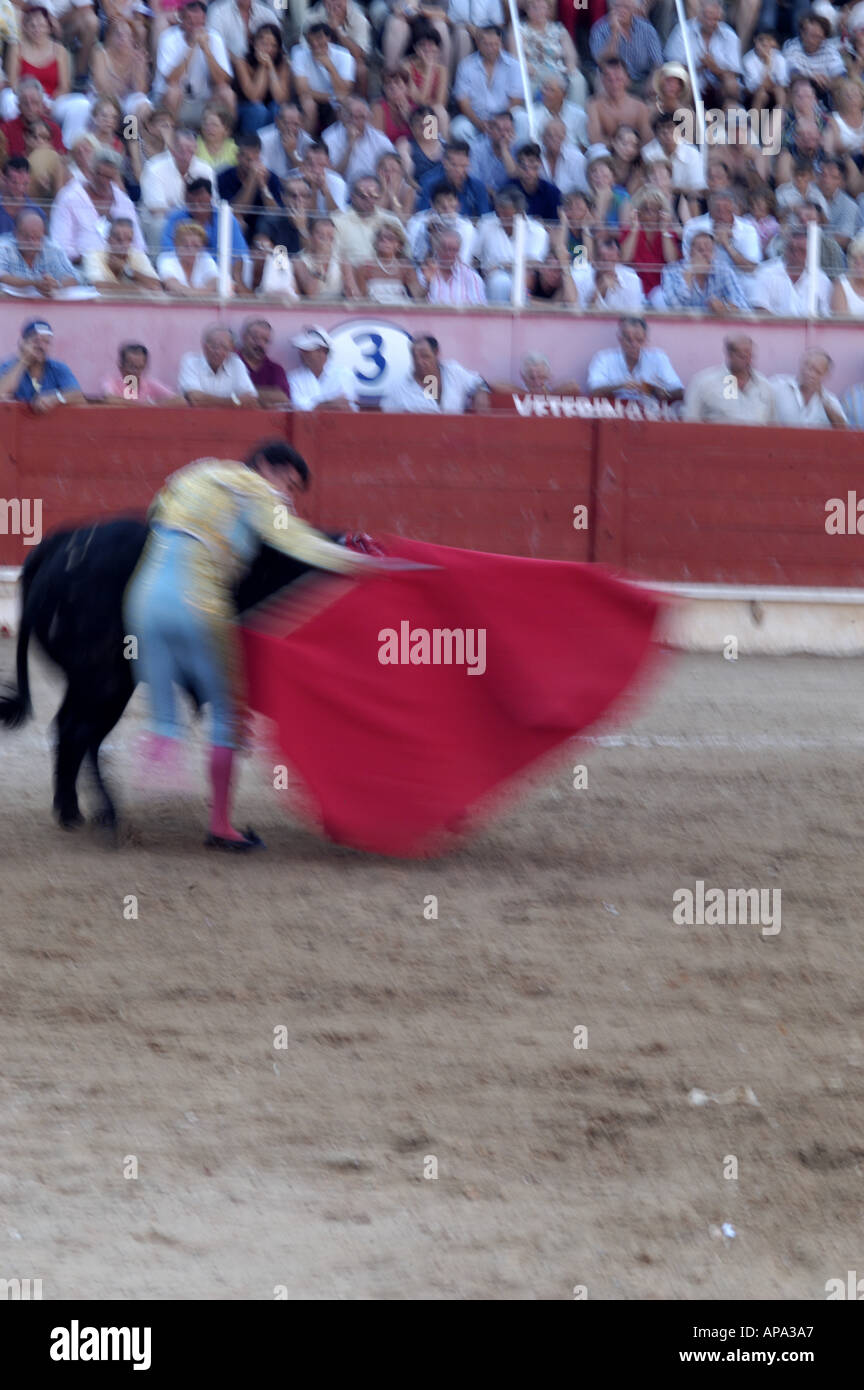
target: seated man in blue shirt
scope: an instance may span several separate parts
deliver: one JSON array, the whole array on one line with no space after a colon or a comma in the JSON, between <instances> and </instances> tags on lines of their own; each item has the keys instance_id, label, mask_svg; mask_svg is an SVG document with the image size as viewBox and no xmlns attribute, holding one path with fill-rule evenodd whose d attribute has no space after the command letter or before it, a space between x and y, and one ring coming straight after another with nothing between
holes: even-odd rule
<instances>
[{"instance_id":1,"label":"seated man in blue shirt","mask_svg":"<svg viewBox=\"0 0 864 1390\"><path fill-rule=\"evenodd\" d=\"M46 414L60 406L84 403L84 396L74 375L66 364L48 357L48 350L54 333L48 322L37 320L25 324L22 330L16 356L0 364L0 401L20 401L29 403L34 413Z\"/></svg>"},{"instance_id":2,"label":"seated man in blue shirt","mask_svg":"<svg viewBox=\"0 0 864 1390\"><path fill-rule=\"evenodd\" d=\"M261 139L257 133L246 133L237 136L237 165L223 169L216 180L220 198L229 202L239 221L248 244L256 233L263 214L273 215L283 206L280 179L265 167L261 158Z\"/></svg>"},{"instance_id":3,"label":"seated man in blue shirt","mask_svg":"<svg viewBox=\"0 0 864 1390\"><path fill-rule=\"evenodd\" d=\"M218 257L218 214L213 206L211 185L206 178L197 178L188 183L185 207L171 212L165 220L159 251L170 252L174 250L174 230L180 222L190 220L198 222L208 234L207 248L214 257ZM232 212L231 217L232 259L232 278L237 288L242 291L243 258L249 255L249 249L236 218Z\"/></svg>"},{"instance_id":4,"label":"seated man in blue shirt","mask_svg":"<svg viewBox=\"0 0 864 1390\"><path fill-rule=\"evenodd\" d=\"M429 209L437 186L442 183L449 183L457 190L460 200L460 211L463 216L474 218L484 215L492 209L486 187L478 179L469 176L470 148L467 142L453 139L446 145L441 164L430 169L420 182L421 195L417 205L417 212Z\"/></svg>"},{"instance_id":5,"label":"seated man in blue shirt","mask_svg":"<svg viewBox=\"0 0 864 1390\"><path fill-rule=\"evenodd\" d=\"M561 192L555 184L541 177L542 167L542 152L540 146L534 143L527 143L519 149L516 159L518 174L516 179L505 185L506 189L520 189L525 198L527 215L539 221L556 221L561 200Z\"/></svg>"}]
</instances>

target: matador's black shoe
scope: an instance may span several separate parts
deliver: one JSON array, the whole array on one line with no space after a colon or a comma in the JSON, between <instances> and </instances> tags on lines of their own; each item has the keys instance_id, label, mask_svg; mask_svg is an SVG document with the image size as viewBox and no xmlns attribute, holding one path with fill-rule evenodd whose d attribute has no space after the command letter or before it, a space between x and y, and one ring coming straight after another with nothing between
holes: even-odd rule
<instances>
[{"instance_id":1,"label":"matador's black shoe","mask_svg":"<svg viewBox=\"0 0 864 1390\"><path fill-rule=\"evenodd\" d=\"M222 850L234 853L244 853L259 849L266 849L266 844L251 828L247 827L243 839L237 841L223 837L217 836L211 833L207 836L204 843L206 848Z\"/></svg>"}]
</instances>

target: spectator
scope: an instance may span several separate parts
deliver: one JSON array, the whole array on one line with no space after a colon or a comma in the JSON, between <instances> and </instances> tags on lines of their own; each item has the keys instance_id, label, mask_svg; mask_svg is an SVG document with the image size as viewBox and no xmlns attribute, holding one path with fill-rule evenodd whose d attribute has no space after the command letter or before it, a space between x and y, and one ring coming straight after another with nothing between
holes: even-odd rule
<instances>
[{"instance_id":1,"label":"spectator","mask_svg":"<svg viewBox=\"0 0 864 1390\"><path fill-rule=\"evenodd\" d=\"M829 120L829 125L825 135L825 149L839 156L852 157L859 156L864 148L864 88L860 79L856 81L847 79L837 83L834 92L835 108Z\"/></svg>"},{"instance_id":2,"label":"spectator","mask_svg":"<svg viewBox=\"0 0 864 1390\"><path fill-rule=\"evenodd\" d=\"M36 212L42 215L37 207L29 200L30 170L26 156L12 156L8 160L0 178L0 236L10 235L14 230L16 220L20 212L27 210Z\"/></svg>"},{"instance_id":3,"label":"spectator","mask_svg":"<svg viewBox=\"0 0 864 1390\"><path fill-rule=\"evenodd\" d=\"M397 217L380 209L381 187L377 178L363 177L354 184L350 193L350 209L333 218L336 229L336 254L338 260L353 265L369 262L374 258L373 238L382 221L402 226Z\"/></svg>"},{"instance_id":4,"label":"spectator","mask_svg":"<svg viewBox=\"0 0 864 1390\"><path fill-rule=\"evenodd\" d=\"M656 188L644 187L636 195L632 204L632 225L622 241L622 261L637 271L646 297L660 285L663 268L679 261L681 254L680 238L672 225L672 217L667 196Z\"/></svg>"},{"instance_id":5,"label":"spectator","mask_svg":"<svg viewBox=\"0 0 864 1390\"><path fill-rule=\"evenodd\" d=\"M656 106L659 114L673 116L680 111L692 111L694 106L687 68L678 62L666 62L653 73L651 85L656 96Z\"/></svg>"},{"instance_id":6,"label":"spectator","mask_svg":"<svg viewBox=\"0 0 864 1390\"><path fill-rule=\"evenodd\" d=\"M302 116L299 106L286 101L280 108L274 125L263 128L258 132L262 142L262 157L265 165L281 179L297 174L307 151L315 141L302 127Z\"/></svg>"},{"instance_id":7,"label":"spectator","mask_svg":"<svg viewBox=\"0 0 864 1390\"><path fill-rule=\"evenodd\" d=\"M570 270L570 260L563 243L563 235L558 227L558 239L553 241L553 249L549 250L542 264L534 267L529 267L526 273L526 288L528 299L538 304L551 302L577 304L577 294Z\"/></svg>"},{"instance_id":8,"label":"spectator","mask_svg":"<svg viewBox=\"0 0 864 1390\"><path fill-rule=\"evenodd\" d=\"M10 110L18 109L18 115L4 120L0 126L0 131L5 139L8 156L27 155L26 137L36 124L45 123L50 131L52 148L60 155L65 153L60 127L50 117L50 108L46 100L41 82L35 78L24 78L19 82L15 91L15 102L5 109Z\"/></svg>"},{"instance_id":9,"label":"spectator","mask_svg":"<svg viewBox=\"0 0 864 1390\"><path fill-rule=\"evenodd\" d=\"M746 53L742 60L742 71L744 87L754 109L758 110L769 107L781 109L785 103L785 90L789 82L789 72L786 60L780 52L775 34L763 29L754 35L754 48Z\"/></svg>"},{"instance_id":10,"label":"spectator","mask_svg":"<svg viewBox=\"0 0 864 1390\"><path fill-rule=\"evenodd\" d=\"M52 115L63 129L65 143L84 128L89 112L89 100L81 94L72 93L69 52L63 44L56 42L52 35L49 13L45 5L30 5L25 8L21 22L21 41L10 48L7 60L7 71L10 87L0 98L4 116L11 121L20 113L12 92L22 75L39 81Z\"/></svg>"},{"instance_id":11,"label":"spectator","mask_svg":"<svg viewBox=\"0 0 864 1390\"><path fill-rule=\"evenodd\" d=\"M722 22L723 6L720 0L699 0L696 17L686 21L691 51L701 92L707 106L722 106L725 101L737 102L739 96L739 76L742 70L740 43L733 29ZM672 33L666 45L665 56L667 60L686 64L686 52L680 23Z\"/></svg>"},{"instance_id":12,"label":"spectator","mask_svg":"<svg viewBox=\"0 0 864 1390\"><path fill-rule=\"evenodd\" d=\"M181 358L178 383L178 388L189 404L198 407L222 406L231 401L235 407L258 408L259 401L246 367L237 354L232 334L227 328L217 325L205 330L202 336L202 353L186 352Z\"/></svg>"},{"instance_id":13,"label":"spectator","mask_svg":"<svg viewBox=\"0 0 864 1390\"><path fill-rule=\"evenodd\" d=\"M175 225L173 232L173 252L161 252L157 261L157 268L163 286L169 294L183 298L202 298L214 296L218 292L219 274L217 262L205 249L208 243L207 231L197 221L185 220Z\"/></svg>"},{"instance_id":14,"label":"spectator","mask_svg":"<svg viewBox=\"0 0 864 1390\"><path fill-rule=\"evenodd\" d=\"M469 173L486 188L487 193L492 193L508 181L518 177L518 171L513 151L515 134L514 119L511 111L507 110L495 114L488 123L486 133L476 139L471 146L469 160Z\"/></svg>"},{"instance_id":15,"label":"spectator","mask_svg":"<svg viewBox=\"0 0 864 1390\"><path fill-rule=\"evenodd\" d=\"M527 20L520 25L523 51L530 83L536 93L545 76L552 73L564 80L574 100L583 104L587 94L587 84L579 71L577 55L571 38L564 25L551 18L552 7L549 0L527 0L526 10ZM508 47L512 55L516 52L515 39L511 30L508 41ZM619 4L629 0L618 0Z\"/></svg>"},{"instance_id":16,"label":"spectator","mask_svg":"<svg viewBox=\"0 0 864 1390\"><path fill-rule=\"evenodd\" d=\"M854 318L864 318L864 234L860 234L849 243L847 250L848 271L845 275L841 274L834 282L831 297L831 309L833 315L847 315Z\"/></svg>"},{"instance_id":17,"label":"spectator","mask_svg":"<svg viewBox=\"0 0 864 1390\"><path fill-rule=\"evenodd\" d=\"M328 334L318 326L308 326L292 340L292 345L298 349L302 365L287 375L293 409L302 411L327 410L356 410L357 387L353 373L347 368L337 366L333 358L333 343Z\"/></svg>"},{"instance_id":18,"label":"spectator","mask_svg":"<svg viewBox=\"0 0 864 1390\"><path fill-rule=\"evenodd\" d=\"M16 356L0 364L0 401L17 401L29 403L33 413L46 414L61 406L84 403L84 396L73 373L65 363L48 357L48 350L53 338L53 330L46 321L36 320L23 325Z\"/></svg>"},{"instance_id":19,"label":"spectator","mask_svg":"<svg viewBox=\"0 0 864 1390\"><path fill-rule=\"evenodd\" d=\"M389 224L382 224L375 233L374 242L375 262L359 266L353 272L354 291L360 297L381 304L398 303L425 297L413 265L408 258L406 236L402 228Z\"/></svg>"},{"instance_id":20,"label":"spectator","mask_svg":"<svg viewBox=\"0 0 864 1390\"><path fill-rule=\"evenodd\" d=\"M482 377L454 360L440 360L438 339L427 335L418 335L413 338L411 347L412 369L382 400L381 407L384 412L463 414L472 402L475 412L485 412L489 407L489 389Z\"/></svg>"},{"instance_id":21,"label":"spectator","mask_svg":"<svg viewBox=\"0 0 864 1390\"><path fill-rule=\"evenodd\" d=\"M158 248L165 219L169 212L184 209L187 183L196 179L203 179L212 184L212 173L209 164L195 154L197 138L192 130L180 129L173 132L169 148L147 160L143 165L140 182L140 220L150 248Z\"/></svg>"},{"instance_id":22,"label":"spectator","mask_svg":"<svg viewBox=\"0 0 864 1390\"><path fill-rule=\"evenodd\" d=\"M217 177L218 197L229 202L247 242L251 239L263 214L272 215L282 206L281 184L276 175L267 169L261 159L261 140L257 133L250 132L237 137L238 154L236 166L222 171Z\"/></svg>"},{"instance_id":23,"label":"spectator","mask_svg":"<svg viewBox=\"0 0 864 1390\"><path fill-rule=\"evenodd\" d=\"M445 148L440 168L430 169L421 182L421 196L418 202L418 211L430 207L437 184L446 183L457 189L460 199L460 210L464 216L474 218L483 216L490 211L490 201L485 187L469 174L470 160L470 148L466 141L452 139Z\"/></svg>"},{"instance_id":24,"label":"spectator","mask_svg":"<svg viewBox=\"0 0 864 1390\"><path fill-rule=\"evenodd\" d=\"M823 197L818 188L814 188L794 210L785 214L783 219L787 223L796 220L806 226L811 222L817 223L822 230L819 243L820 267L832 281L842 273L846 265L846 259L837 241L825 230L828 218L827 206ZM778 251L782 244L782 233L777 242Z\"/></svg>"},{"instance_id":25,"label":"spectator","mask_svg":"<svg viewBox=\"0 0 864 1390\"><path fill-rule=\"evenodd\" d=\"M793 317L807 317L810 286L810 277L807 267L807 227L794 221L787 228L783 238L782 258L766 262L753 278L749 291L750 302L753 307L777 315ZM820 270L816 272L816 313L821 317L830 316L831 285L825 273Z\"/></svg>"},{"instance_id":26,"label":"spectator","mask_svg":"<svg viewBox=\"0 0 864 1390\"><path fill-rule=\"evenodd\" d=\"M117 182L123 160L113 151L103 147L94 153L91 174L84 182L71 181L61 189L52 207L49 224L51 237L66 253L73 265L80 263L87 252L103 250L107 247L107 233L110 222L119 217L129 218L133 227L133 246L143 252L146 248L134 205Z\"/></svg>"},{"instance_id":27,"label":"spectator","mask_svg":"<svg viewBox=\"0 0 864 1390\"><path fill-rule=\"evenodd\" d=\"M68 175L62 159L52 147L50 131L46 122L36 122L25 135L25 147L28 166L30 170L29 187L31 197L49 206L67 180Z\"/></svg>"},{"instance_id":28,"label":"spectator","mask_svg":"<svg viewBox=\"0 0 864 1390\"><path fill-rule=\"evenodd\" d=\"M699 149L686 143L681 137L681 123L675 121L673 114L659 113L653 120L654 139L642 147L641 154L643 163L650 166L654 162L665 158L671 162L671 186L677 192L688 194L698 194L705 188L705 175L703 171L702 156Z\"/></svg>"},{"instance_id":29,"label":"spectator","mask_svg":"<svg viewBox=\"0 0 864 1390\"><path fill-rule=\"evenodd\" d=\"M160 251L170 251L174 244L174 233L180 223L190 221L197 222L205 231L207 248L213 257L218 257L218 218L213 204L210 180L199 178L191 180L187 187L185 207L171 212L163 223ZM231 231L232 277L237 288L243 290L244 259L249 251L236 217L231 213Z\"/></svg>"},{"instance_id":30,"label":"spectator","mask_svg":"<svg viewBox=\"0 0 864 1390\"><path fill-rule=\"evenodd\" d=\"M524 197L528 215L543 221L553 221L557 219L561 198L561 193L558 187L542 177L541 147L534 143L528 143L518 151L517 158L518 178L508 185L508 189L520 191Z\"/></svg>"},{"instance_id":31,"label":"spectator","mask_svg":"<svg viewBox=\"0 0 864 1390\"><path fill-rule=\"evenodd\" d=\"M435 32L439 42L441 56L440 61L446 73L452 70L452 47L450 35L450 22L446 4L443 8L437 1L421 0L413 8L402 0L392 0L391 7L393 12L387 20L384 28L382 46L384 66L391 69L397 66L411 44L416 43L419 36L425 36L430 28Z\"/></svg>"},{"instance_id":32,"label":"spectator","mask_svg":"<svg viewBox=\"0 0 864 1390\"><path fill-rule=\"evenodd\" d=\"M0 284L16 291L28 291L50 298L63 289L80 283L79 277L62 249L46 238L44 221L38 211L25 208L16 216L14 235L0 236Z\"/></svg>"},{"instance_id":33,"label":"spectator","mask_svg":"<svg viewBox=\"0 0 864 1390\"><path fill-rule=\"evenodd\" d=\"M773 423L775 419L773 393L769 381L752 367L754 343L748 335L728 336L724 341L726 366L703 369L692 378L685 391L683 417L687 422L760 425Z\"/></svg>"},{"instance_id":34,"label":"spectator","mask_svg":"<svg viewBox=\"0 0 864 1390\"><path fill-rule=\"evenodd\" d=\"M645 171L642 163L639 137L635 129L627 125L622 125L615 131L610 152L615 186L623 189L628 195L632 195L643 185L645 178Z\"/></svg>"},{"instance_id":35,"label":"spectator","mask_svg":"<svg viewBox=\"0 0 864 1390\"><path fill-rule=\"evenodd\" d=\"M283 211L259 219L252 241L262 232L267 236L275 247L284 249L287 254L294 255L306 245L309 237L309 227L313 206L313 192L303 178L289 178L282 183L282 196L285 207Z\"/></svg>"},{"instance_id":36,"label":"spectator","mask_svg":"<svg viewBox=\"0 0 864 1390\"><path fill-rule=\"evenodd\" d=\"M817 185L827 204L827 218L826 229L844 252L859 226L859 212L855 202L844 190L846 178L844 161L836 157L823 157L817 177Z\"/></svg>"},{"instance_id":37,"label":"spectator","mask_svg":"<svg viewBox=\"0 0 864 1390\"><path fill-rule=\"evenodd\" d=\"M646 103L628 92L628 75L623 63L619 58L610 58L602 61L599 66L601 83L594 95L586 104L587 118L587 137L590 144L604 144L611 141L621 125L630 126L638 132L642 145L651 139L651 111Z\"/></svg>"},{"instance_id":38,"label":"spectator","mask_svg":"<svg viewBox=\"0 0 864 1390\"><path fill-rule=\"evenodd\" d=\"M352 0L323 0L307 12L307 23L326 22L335 35L335 42L350 53L356 64L356 83L359 91L366 92L367 62L372 49L371 26L362 9Z\"/></svg>"},{"instance_id":39,"label":"spectator","mask_svg":"<svg viewBox=\"0 0 864 1390\"><path fill-rule=\"evenodd\" d=\"M335 32L326 24L314 21L305 29L305 43L295 46L291 51L291 63L297 97L303 113L306 130L315 137L336 119L335 105L345 100L354 88L357 66L350 52L336 43Z\"/></svg>"},{"instance_id":40,"label":"spectator","mask_svg":"<svg viewBox=\"0 0 864 1390\"><path fill-rule=\"evenodd\" d=\"M311 210L318 214L333 214L345 210L348 205L348 190L346 182L330 166L328 149L325 144L316 142L307 148L300 165L300 175L312 192Z\"/></svg>"},{"instance_id":41,"label":"spectator","mask_svg":"<svg viewBox=\"0 0 864 1390\"><path fill-rule=\"evenodd\" d=\"M431 255L423 265L423 275L427 285L427 296L430 303L464 307L469 305L486 304L486 293L482 281L477 273L468 267L460 258L461 239L458 231L443 227L432 236Z\"/></svg>"},{"instance_id":42,"label":"spectator","mask_svg":"<svg viewBox=\"0 0 864 1390\"><path fill-rule=\"evenodd\" d=\"M524 355L520 366L520 385L507 382L495 382L491 388L493 396L512 396L520 391L526 391L532 395L545 397L566 395L573 396L581 396L582 392L578 383L574 381L563 382L553 388L551 365L547 357L540 353L535 352Z\"/></svg>"},{"instance_id":43,"label":"spectator","mask_svg":"<svg viewBox=\"0 0 864 1390\"><path fill-rule=\"evenodd\" d=\"M279 107L289 99L291 80L290 66L282 44L281 31L274 13L269 20L263 20L256 25L243 54L232 55L235 69L235 81L238 97L238 125L241 133L254 132L272 123L278 114Z\"/></svg>"},{"instance_id":44,"label":"spectator","mask_svg":"<svg viewBox=\"0 0 864 1390\"><path fill-rule=\"evenodd\" d=\"M118 17L108 23L103 41L94 48L91 63L91 81L94 92L99 96L117 101L125 115L134 115L141 119L151 110L147 93L149 86L149 67L146 53L137 43L132 25L124 18Z\"/></svg>"},{"instance_id":45,"label":"spectator","mask_svg":"<svg viewBox=\"0 0 864 1390\"><path fill-rule=\"evenodd\" d=\"M185 404L184 398L148 374L149 352L145 345L129 342L121 345L118 355L117 371L105 377L99 386L106 404L181 405Z\"/></svg>"},{"instance_id":46,"label":"spectator","mask_svg":"<svg viewBox=\"0 0 864 1390\"><path fill-rule=\"evenodd\" d=\"M263 25L275 28L281 44L281 33L278 16L273 8L259 0L217 0L208 7L207 22L210 29L220 37L230 60L242 59L252 46Z\"/></svg>"},{"instance_id":47,"label":"spectator","mask_svg":"<svg viewBox=\"0 0 864 1390\"><path fill-rule=\"evenodd\" d=\"M710 194L708 201L709 213L689 220L684 230L682 247L685 259L689 254L693 239L702 231L711 232L721 253L720 260L726 260L736 271L746 274L754 270L761 259L761 250L757 230L751 222L737 215L734 195L728 191L722 190Z\"/></svg>"},{"instance_id":48,"label":"spectator","mask_svg":"<svg viewBox=\"0 0 864 1390\"><path fill-rule=\"evenodd\" d=\"M456 70L453 96L461 114L452 123L451 134L454 139L472 141L485 132L486 123L496 112L521 105L523 98L520 71L516 60L502 51L502 32L497 26L487 26L477 32L477 51L461 61Z\"/></svg>"},{"instance_id":49,"label":"spectator","mask_svg":"<svg viewBox=\"0 0 864 1390\"><path fill-rule=\"evenodd\" d=\"M820 92L829 90L833 81L846 75L845 65L837 45L831 36L832 28L830 21L821 13L812 8L798 20L798 38L789 40L784 46L783 53L790 77L805 76L812 80Z\"/></svg>"},{"instance_id":50,"label":"spectator","mask_svg":"<svg viewBox=\"0 0 864 1390\"><path fill-rule=\"evenodd\" d=\"M582 309L615 310L626 313L639 312L644 306L644 297L639 277L633 270L621 265L621 248L616 234L602 229L597 233L594 250L595 260L594 265L574 264L571 271Z\"/></svg>"},{"instance_id":51,"label":"spectator","mask_svg":"<svg viewBox=\"0 0 864 1390\"><path fill-rule=\"evenodd\" d=\"M449 94L448 67L441 61L442 37L432 25L420 22L414 26L414 41L407 58L409 79L408 94L411 101L426 114L434 116L438 127L433 138L440 137L445 140L449 132L449 117L447 113ZM412 124L412 137L417 137Z\"/></svg>"},{"instance_id":52,"label":"spectator","mask_svg":"<svg viewBox=\"0 0 864 1390\"><path fill-rule=\"evenodd\" d=\"M407 171L417 185L421 185L426 175L436 170L441 172L445 143L440 133L440 126L437 118L430 107L420 106L412 111L410 121L411 135Z\"/></svg>"},{"instance_id":53,"label":"spectator","mask_svg":"<svg viewBox=\"0 0 864 1390\"><path fill-rule=\"evenodd\" d=\"M593 201L589 194L575 191L564 196L559 214L559 220L566 250L573 265L589 265L594 258L593 215Z\"/></svg>"},{"instance_id":54,"label":"spectator","mask_svg":"<svg viewBox=\"0 0 864 1390\"><path fill-rule=\"evenodd\" d=\"M145 253L133 246L134 226L129 218L119 217L111 220L105 250L87 251L83 259L84 278L102 294L139 295L161 293L162 288L156 271Z\"/></svg>"},{"instance_id":55,"label":"spectator","mask_svg":"<svg viewBox=\"0 0 864 1390\"><path fill-rule=\"evenodd\" d=\"M542 169L551 184L555 186L562 195L574 190L587 191L585 158L581 151L567 136L566 126L561 118L551 118L546 124L541 137Z\"/></svg>"},{"instance_id":56,"label":"spectator","mask_svg":"<svg viewBox=\"0 0 864 1390\"><path fill-rule=\"evenodd\" d=\"M253 269L251 287L254 291L287 305L297 303L298 295L292 262L283 244L275 245L270 237L259 228L252 241Z\"/></svg>"},{"instance_id":57,"label":"spectator","mask_svg":"<svg viewBox=\"0 0 864 1390\"><path fill-rule=\"evenodd\" d=\"M263 408L274 408L290 403L290 391L284 368L268 355L272 340L272 326L266 319L249 319L242 325L238 355L245 366Z\"/></svg>"},{"instance_id":58,"label":"spectator","mask_svg":"<svg viewBox=\"0 0 864 1390\"><path fill-rule=\"evenodd\" d=\"M586 176L592 200L596 224L611 227L628 226L630 217L630 204L626 188L616 184L612 159L604 146L589 148L586 169Z\"/></svg>"},{"instance_id":59,"label":"spectator","mask_svg":"<svg viewBox=\"0 0 864 1390\"><path fill-rule=\"evenodd\" d=\"M634 86L645 88L653 71L661 65L663 57L659 35L650 23L638 14L639 6L636 0L610 0L608 15L593 24L590 35L590 52L596 63L616 56L624 63L630 81Z\"/></svg>"},{"instance_id":60,"label":"spectator","mask_svg":"<svg viewBox=\"0 0 864 1390\"><path fill-rule=\"evenodd\" d=\"M325 216L316 218L312 225L307 249L298 256L294 268L297 289L302 296L322 300L337 300L345 297L344 267L342 263L337 230L333 219ZM393 224L376 220L371 239L374 255L374 234L383 226Z\"/></svg>"},{"instance_id":61,"label":"spectator","mask_svg":"<svg viewBox=\"0 0 864 1390\"><path fill-rule=\"evenodd\" d=\"M729 316L737 311L746 312L749 306L737 274L717 257L714 234L703 229L690 241L690 253L685 263L666 266L662 273L661 290L663 304L670 310L693 309L719 316Z\"/></svg>"},{"instance_id":62,"label":"spectator","mask_svg":"<svg viewBox=\"0 0 864 1390\"><path fill-rule=\"evenodd\" d=\"M179 15L179 24L166 29L159 38L156 60L156 73L153 88L153 102L163 105L179 123L185 126L199 126L207 102L216 101L233 113L237 104L232 87L232 65L221 36L207 24L207 7L203 0L185 0Z\"/></svg>"},{"instance_id":63,"label":"spectator","mask_svg":"<svg viewBox=\"0 0 864 1390\"><path fill-rule=\"evenodd\" d=\"M666 353L659 349L647 346L648 329L646 321L642 317L629 316L619 319L617 336L620 347L597 351L589 363L586 394L596 399L627 400L635 401L644 407L655 403L668 405L683 399L683 386Z\"/></svg>"},{"instance_id":64,"label":"spectator","mask_svg":"<svg viewBox=\"0 0 864 1390\"><path fill-rule=\"evenodd\" d=\"M382 75L382 97L372 106L372 124L392 143L404 165L408 156L411 139L410 119L414 105L409 94L409 73L406 67L385 71Z\"/></svg>"},{"instance_id":65,"label":"spectator","mask_svg":"<svg viewBox=\"0 0 864 1390\"><path fill-rule=\"evenodd\" d=\"M447 182L437 185L433 196L431 209L415 214L408 223L407 231L412 258L420 264L429 256L431 231L437 226L445 226L459 231L461 242L460 257L468 264L472 259L475 236L475 228L470 219L459 214L459 191Z\"/></svg>"},{"instance_id":66,"label":"spectator","mask_svg":"<svg viewBox=\"0 0 864 1390\"><path fill-rule=\"evenodd\" d=\"M390 140L370 123L370 110L368 105L361 97L349 97L340 106L340 121L323 131L322 140L327 148L332 167L349 185L364 177L375 176L378 159L386 152L395 153L394 147Z\"/></svg>"},{"instance_id":67,"label":"spectator","mask_svg":"<svg viewBox=\"0 0 864 1390\"><path fill-rule=\"evenodd\" d=\"M776 216L776 199L770 184L761 184L755 186L750 192L747 205L748 211L744 220L752 223L757 232L761 256L765 257L769 245L780 230L780 225Z\"/></svg>"},{"instance_id":68,"label":"spectator","mask_svg":"<svg viewBox=\"0 0 864 1390\"><path fill-rule=\"evenodd\" d=\"M496 195L494 212L485 216L478 221L473 254L485 279L487 300L491 303L509 303L512 296L515 227L517 216L524 217L526 210L525 196L517 186L507 186ZM549 236L540 222L528 217L524 221L524 256L526 266L535 266L545 260L549 249Z\"/></svg>"},{"instance_id":69,"label":"spectator","mask_svg":"<svg viewBox=\"0 0 864 1390\"><path fill-rule=\"evenodd\" d=\"M847 391L842 400L842 408L849 427L858 430L864 430L864 384L856 384Z\"/></svg>"},{"instance_id":70,"label":"spectator","mask_svg":"<svg viewBox=\"0 0 864 1390\"><path fill-rule=\"evenodd\" d=\"M772 377L770 382L774 401L776 424L798 428L847 428L846 416L837 397L825 389L825 382L833 366L832 358L821 349L811 349L803 353L796 376L780 375Z\"/></svg>"},{"instance_id":71,"label":"spectator","mask_svg":"<svg viewBox=\"0 0 864 1390\"><path fill-rule=\"evenodd\" d=\"M232 133L233 129L233 119L230 112L215 104L207 104L202 115L200 132L197 142L197 159L211 171L217 173L235 164L237 157L237 145Z\"/></svg>"},{"instance_id":72,"label":"spectator","mask_svg":"<svg viewBox=\"0 0 864 1390\"><path fill-rule=\"evenodd\" d=\"M406 177L403 164L395 152L386 152L378 158L376 170L377 176L382 189L381 209L393 213L403 224L412 215L416 198L416 190Z\"/></svg>"}]
</instances>

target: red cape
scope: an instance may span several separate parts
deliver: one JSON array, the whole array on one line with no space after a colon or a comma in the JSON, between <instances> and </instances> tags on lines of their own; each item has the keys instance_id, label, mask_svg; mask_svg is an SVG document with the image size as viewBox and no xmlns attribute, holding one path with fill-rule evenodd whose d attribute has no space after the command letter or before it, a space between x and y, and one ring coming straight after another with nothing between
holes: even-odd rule
<instances>
[{"instance_id":1,"label":"red cape","mask_svg":"<svg viewBox=\"0 0 864 1390\"><path fill-rule=\"evenodd\" d=\"M351 580L318 577L293 586L267 609L264 621L243 629L250 705L273 721L281 757L299 779L312 816L330 838L364 851L412 857L440 850L532 764L598 720L632 683L650 656L659 603L652 595L616 580L594 566L493 555L385 537L386 552L441 566L437 569ZM418 664L424 653L420 629L430 634L428 656L435 656L432 635L436 629L472 631L464 664ZM408 658L413 644L415 663L383 664L388 629L396 635L388 654ZM485 633L485 671L481 668L481 628Z\"/></svg>"}]
</instances>

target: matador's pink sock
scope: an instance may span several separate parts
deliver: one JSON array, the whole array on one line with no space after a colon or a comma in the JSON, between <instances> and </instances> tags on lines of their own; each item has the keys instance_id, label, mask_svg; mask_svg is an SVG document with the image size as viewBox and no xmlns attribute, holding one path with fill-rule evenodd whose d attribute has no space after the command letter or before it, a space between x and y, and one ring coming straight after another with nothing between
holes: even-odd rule
<instances>
[{"instance_id":1,"label":"matador's pink sock","mask_svg":"<svg viewBox=\"0 0 864 1390\"><path fill-rule=\"evenodd\" d=\"M232 827L229 816L229 809L234 756L234 752L232 748L213 745L210 751L210 774L212 793L210 828L212 834L221 838L240 841L246 838Z\"/></svg>"}]
</instances>

